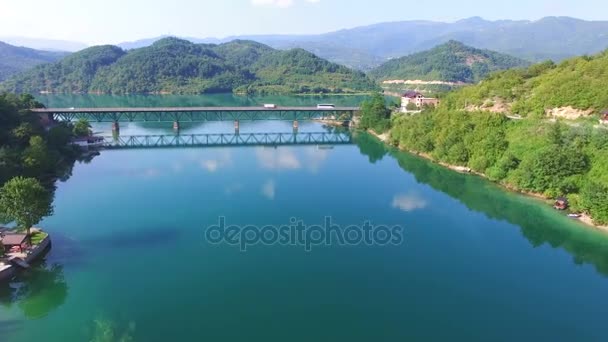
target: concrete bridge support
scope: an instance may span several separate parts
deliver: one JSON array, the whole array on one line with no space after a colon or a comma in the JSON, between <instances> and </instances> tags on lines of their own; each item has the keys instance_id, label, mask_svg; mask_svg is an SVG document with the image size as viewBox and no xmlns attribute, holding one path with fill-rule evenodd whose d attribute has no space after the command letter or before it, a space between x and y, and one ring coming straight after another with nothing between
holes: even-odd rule
<instances>
[{"instance_id":1,"label":"concrete bridge support","mask_svg":"<svg viewBox=\"0 0 608 342\"><path fill-rule=\"evenodd\" d=\"M235 120L234 123L234 128L235 134L237 134L238 136L240 129L240 124L239 120Z\"/></svg>"},{"instance_id":2,"label":"concrete bridge support","mask_svg":"<svg viewBox=\"0 0 608 342\"><path fill-rule=\"evenodd\" d=\"M294 120L293 123L293 129L294 133L297 133L299 128L299 122L296 120Z\"/></svg>"},{"instance_id":3,"label":"concrete bridge support","mask_svg":"<svg viewBox=\"0 0 608 342\"><path fill-rule=\"evenodd\" d=\"M114 134L118 134L120 130L120 126L118 121L114 121L112 124L112 133Z\"/></svg>"},{"instance_id":4,"label":"concrete bridge support","mask_svg":"<svg viewBox=\"0 0 608 342\"><path fill-rule=\"evenodd\" d=\"M180 129L180 125L179 121L174 121L173 124L173 130L175 131L179 131Z\"/></svg>"}]
</instances>

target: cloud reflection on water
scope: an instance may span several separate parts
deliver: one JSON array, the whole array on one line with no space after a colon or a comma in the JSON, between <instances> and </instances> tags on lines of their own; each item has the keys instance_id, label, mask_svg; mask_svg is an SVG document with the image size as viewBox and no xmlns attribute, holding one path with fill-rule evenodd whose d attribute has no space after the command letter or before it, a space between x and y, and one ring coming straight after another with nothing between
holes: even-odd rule
<instances>
[{"instance_id":1,"label":"cloud reflection on water","mask_svg":"<svg viewBox=\"0 0 608 342\"><path fill-rule=\"evenodd\" d=\"M400 210L406 212L410 212L426 208L428 204L428 202L418 194L411 192L411 193L395 195L392 202L392 207Z\"/></svg>"}]
</instances>

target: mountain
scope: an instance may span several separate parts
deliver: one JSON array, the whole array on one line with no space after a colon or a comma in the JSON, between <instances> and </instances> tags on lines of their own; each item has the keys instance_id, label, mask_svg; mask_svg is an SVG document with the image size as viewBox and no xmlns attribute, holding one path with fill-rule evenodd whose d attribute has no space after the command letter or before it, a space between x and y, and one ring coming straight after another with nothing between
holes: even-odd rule
<instances>
[{"instance_id":1,"label":"mountain","mask_svg":"<svg viewBox=\"0 0 608 342\"><path fill-rule=\"evenodd\" d=\"M19 47L0 42L0 82L18 73L32 68L37 65L45 63L53 62L67 55L67 53L61 52L57 52L41 51L23 47Z\"/></svg>"},{"instance_id":2,"label":"mountain","mask_svg":"<svg viewBox=\"0 0 608 342\"><path fill-rule=\"evenodd\" d=\"M543 117L549 114L570 119L601 112L608 109L608 94L605 90L608 86L608 50L596 55L572 58L557 64L550 61L533 65L528 68L506 70L493 74L482 82L474 86L466 87L447 95L442 101L442 105L451 110L480 110L498 112L504 112L529 116Z\"/></svg>"},{"instance_id":3,"label":"mountain","mask_svg":"<svg viewBox=\"0 0 608 342\"><path fill-rule=\"evenodd\" d=\"M344 30L318 35L264 35L229 37L224 39L203 39L187 38L191 41L201 43L216 43L239 39L254 40L278 49L302 48L328 60L362 70L368 70L391 58L397 58L414 53L424 51L454 39L475 48L488 49L533 61L540 61L550 59L557 61L576 56L601 52L608 47L608 21L587 21L566 17L549 17L534 21L518 21L510 20L488 21L478 17L474 17L450 23L427 21L408 21L384 23ZM140 41L139 47L152 42Z\"/></svg>"},{"instance_id":4,"label":"mountain","mask_svg":"<svg viewBox=\"0 0 608 342\"><path fill-rule=\"evenodd\" d=\"M87 48L87 45L83 43L63 40L46 39L11 36L5 37L0 37L0 40L12 45L28 47L34 49L49 51L62 51L73 52L81 50Z\"/></svg>"},{"instance_id":5,"label":"mountain","mask_svg":"<svg viewBox=\"0 0 608 342\"><path fill-rule=\"evenodd\" d=\"M0 89L17 92L61 92L65 93L82 92L117 93L185 93L192 94L216 92L263 93L349 93L367 91L377 88L364 74L327 61L301 49L278 51L260 43L238 40L218 45L212 44L196 44L176 38L164 38L147 47L125 51L118 47L109 45L92 47L73 54L58 62L41 66L12 78L1 84Z\"/></svg>"},{"instance_id":6,"label":"mountain","mask_svg":"<svg viewBox=\"0 0 608 342\"><path fill-rule=\"evenodd\" d=\"M435 81L475 83L485 78L489 73L512 68L528 66L530 63L521 59L492 51L473 48L456 41L449 41L430 50L391 60L371 71L368 75L379 80L412 80Z\"/></svg>"}]
</instances>

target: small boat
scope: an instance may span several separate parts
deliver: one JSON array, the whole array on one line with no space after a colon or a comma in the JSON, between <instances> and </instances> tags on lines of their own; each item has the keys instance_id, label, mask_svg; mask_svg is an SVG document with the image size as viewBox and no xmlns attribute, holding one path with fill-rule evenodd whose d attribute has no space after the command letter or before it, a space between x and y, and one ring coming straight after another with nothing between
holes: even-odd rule
<instances>
[{"instance_id":1,"label":"small boat","mask_svg":"<svg viewBox=\"0 0 608 342\"><path fill-rule=\"evenodd\" d=\"M568 214L567 216L570 218L579 218L583 216L580 214Z\"/></svg>"}]
</instances>

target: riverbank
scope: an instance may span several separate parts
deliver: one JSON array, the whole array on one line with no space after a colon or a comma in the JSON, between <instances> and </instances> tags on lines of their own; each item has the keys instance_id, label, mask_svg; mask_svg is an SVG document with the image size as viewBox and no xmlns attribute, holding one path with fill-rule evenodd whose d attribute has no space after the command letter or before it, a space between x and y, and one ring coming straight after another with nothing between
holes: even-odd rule
<instances>
[{"instance_id":1,"label":"riverbank","mask_svg":"<svg viewBox=\"0 0 608 342\"><path fill-rule=\"evenodd\" d=\"M368 130L368 133L389 146L394 147L404 152L415 155L454 171L461 173L469 174L478 176L490 181L488 176L482 173L474 171L467 167L456 165L454 165L439 161L432 157L431 155L410 150L391 144L390 139L390 132L388 133L379 134L372 130ZM508 184L503 183L491 182L498 185L504 189L511 192L541 200L545 202L554 200L543 195L544 194L522 191L513 187ZM585 226L591 227L598 230L608 233L608 226L600 225L595 224L589 215L583 213L581 217L574 219L580 222Z\"/></svg>"},{"instance_id":2,"label":"riverbank","mask_svg":"<svg viewBox=\"0 0 608 342\"><path fill-rule=\"evenodd\" d=\"M0 282L9 281L20 271L20 267L16 266L23 262L21 265L27 266L37 261L47 253L51 246L51 240L50 235L37 228L31 228L31 235L40 234L45 234L43 238L36 244L24 252L18 253L9 253L4 256L4 258L0 258ZM16 259L15 262L11 260Z\"/></svg>"}]
</instances>

